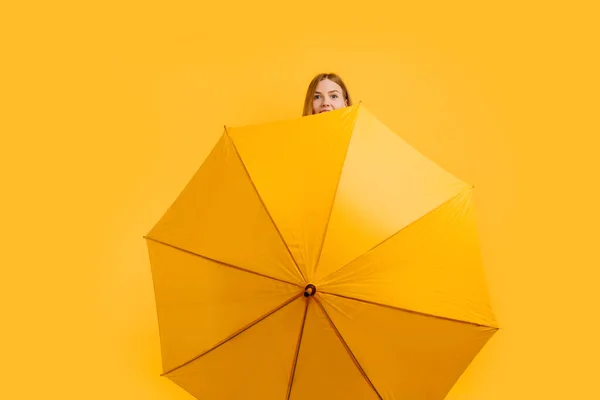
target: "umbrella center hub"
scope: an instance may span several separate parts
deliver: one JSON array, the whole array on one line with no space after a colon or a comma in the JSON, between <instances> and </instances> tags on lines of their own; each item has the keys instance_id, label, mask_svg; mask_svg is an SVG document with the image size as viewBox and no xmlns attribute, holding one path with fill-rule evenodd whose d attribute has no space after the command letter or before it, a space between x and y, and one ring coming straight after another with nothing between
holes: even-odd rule
<instances>
[{"instance_id":1,"label":"umbrella center hub","mask_svg":"<svg viewBox=\"0 0 600 400\"><path fill-rule=\"evenodd\" d=\"M304 296L306 297L313 296L316 292L317 291L315 286L313 284L309 284L305 287Z\"/></svg>"}]
</instances>

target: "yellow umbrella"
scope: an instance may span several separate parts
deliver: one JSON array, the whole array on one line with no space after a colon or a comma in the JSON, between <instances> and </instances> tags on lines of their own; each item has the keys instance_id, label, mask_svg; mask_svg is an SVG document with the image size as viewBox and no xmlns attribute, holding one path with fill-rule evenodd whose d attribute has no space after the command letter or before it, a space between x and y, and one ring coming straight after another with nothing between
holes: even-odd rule
<instances>
[{"instance_id":1,"label":"yellow umbrella","mask_svg":"<svg viewBox=\"0 0 600 400\"><path fill-rule=\"evenodd\" d=\"M254 126L227 128L214 149L166 213L146 236L155 290L164 375L199 399L443 399L452 385L498 328L489 301L477 240L471 187L427 159L374 117L361 103L333 112Z\"/></svg>"}]
</instances>

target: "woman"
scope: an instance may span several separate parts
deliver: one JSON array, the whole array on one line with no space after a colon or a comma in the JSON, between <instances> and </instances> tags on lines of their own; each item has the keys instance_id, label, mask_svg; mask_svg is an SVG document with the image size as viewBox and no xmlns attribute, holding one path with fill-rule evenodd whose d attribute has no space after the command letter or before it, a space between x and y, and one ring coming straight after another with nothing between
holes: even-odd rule
<instances>
[{"instance_id":1,"label":"woman","mask_svg":"<svg viewBox=\"0 0 600 400\"><path fill-rule=\"evenodd\" d=\"M310 83L307 91L304 105L303 116L311 115L334 110L346 107L352 105L352 102L346 86L343 81L337 74L331 73L323 73L314 77Z\"/></svg>"}]
</instances>

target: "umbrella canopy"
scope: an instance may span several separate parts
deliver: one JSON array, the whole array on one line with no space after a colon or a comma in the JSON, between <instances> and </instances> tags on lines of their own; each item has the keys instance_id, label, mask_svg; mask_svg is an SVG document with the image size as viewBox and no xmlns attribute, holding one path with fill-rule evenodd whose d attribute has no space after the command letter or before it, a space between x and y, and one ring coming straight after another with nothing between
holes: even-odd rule
<instances>
[{"instance_id":1,"label":"umbrella canopy","mask_svg":"<svg viewBox=\"0 0 600 400\"><path fill-rule=\"evenodd\" d=\"M478 245L472 198L472 186L456 178L414 149L369 112L362 103L332 112L254 126L228 128L193 178L146 237L153 276L163 362L164 375L196 397L204 399L442 399L498 327L491 309Z\"/></svg>"}]
</instances>

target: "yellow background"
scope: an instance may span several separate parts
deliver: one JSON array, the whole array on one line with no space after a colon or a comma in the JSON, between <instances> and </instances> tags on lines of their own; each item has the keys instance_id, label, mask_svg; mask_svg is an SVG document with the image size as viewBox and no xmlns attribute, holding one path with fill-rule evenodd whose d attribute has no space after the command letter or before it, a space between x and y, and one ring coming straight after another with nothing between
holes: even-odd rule
<instances>
[{"instance_id":1,"label":"yellow background","mask_svg":"<svg viewBox=\"0 0 600 400\"><path fill-rule=\"evenodd\" d=\"M599 327L599 213L598 38L596 9L575 1L562 6L547 3L423 2L393 7L376 1L309 3L219 1L211 4L97 3L22 2L2 6L0 14L0 188L0 399L42 398L183 400L191 397L160 375L160 355L151 279L143 235L152 227L202 162L226 125L234 126L300 116L306 84L319 71L336 71L346 80L354 100L360 100L387 125L458 177L475 184L480 234L494 308L502 328L459 381L447 399L598 399Z\"/></svg>"}]
</instances>

